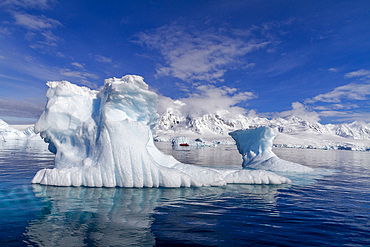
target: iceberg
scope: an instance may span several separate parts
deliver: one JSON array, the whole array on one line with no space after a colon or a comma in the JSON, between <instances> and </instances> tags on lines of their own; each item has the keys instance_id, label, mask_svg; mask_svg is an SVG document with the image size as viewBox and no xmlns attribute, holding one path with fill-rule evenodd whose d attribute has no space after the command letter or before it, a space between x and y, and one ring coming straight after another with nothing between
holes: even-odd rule
<instances>
[{"instance_id":1,"label":"iceberg","mask_svg":"<svg viewBox=\"0 0 370 247\"><path fill-rule=\"evenodd\" d=\"M281 172L297 172L304 173L313 171L313 169L309 167L299 164L281 159L274 154L272 150L273 140L277 137L278 133L276 130L268 127L258 127L260 128L251 129L239 130L229 133L229 134L236 142L239 153L243 156L243 168L260 169Z\"/></svg>"},{"instance_id":2,"label":"iceberg","mask_svg":"<svg viewBox=\"0 0 370 247\"><path fill-rule=\"evenodd\" d=\"M115 187L164 187L221 186L231 183L262 184L275 184L290 183L289 179L268 171L238 170L219 170L181 163L171 156L165 155L157 149L153 142L152 129L157 120L157 95L149 90L142 77L133 75L127 75L121 78L106 79L102 88L98 91L78 86L66 81L48 81L47 104L44 111L35 125L35 132L40 134L44 141L49 143L49 150L55 154L54 168L39 170L31 182L38 184L60 186Z\"/></svg>"}]
</instances>

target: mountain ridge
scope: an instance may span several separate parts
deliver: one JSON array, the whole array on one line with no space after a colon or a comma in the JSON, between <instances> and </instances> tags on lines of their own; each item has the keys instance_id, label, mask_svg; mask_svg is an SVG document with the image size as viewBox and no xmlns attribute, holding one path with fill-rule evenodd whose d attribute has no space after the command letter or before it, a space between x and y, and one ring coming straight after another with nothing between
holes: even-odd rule
<instances>
[{"instance_id":1,"label":"mountain ridge","mask_svg":"<svg viewBox=\"0 0 370 247\"><path fill-rule=\"evenodd\" d=\"M322 149L346 149L366 151L370 149L370 123L356 121L351 123L335 124L321 124L318 122L311 123L296 116L283 117L278 117L270 119L259 117L255 115L241 115L234 116L208 113L201 116L184 115L171 109L167 109L160 117L153 131L156 141L170 141L177 136L185 136L191 139L199 138L216 143L232 143L228 134L233 131L240 129L247 129L265 126L277 129L279 131L279 135L274 144L280 147L315 148Z\"/></svg>"}]
</instances>

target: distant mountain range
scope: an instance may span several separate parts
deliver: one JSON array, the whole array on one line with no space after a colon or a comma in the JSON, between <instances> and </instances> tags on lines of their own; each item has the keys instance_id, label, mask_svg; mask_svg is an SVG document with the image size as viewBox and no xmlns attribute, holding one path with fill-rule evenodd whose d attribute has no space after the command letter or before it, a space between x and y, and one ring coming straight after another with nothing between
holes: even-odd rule
<instances>
[{"instance_id":1,"label":"distant mountain range","mask_svg":"<svg viewBox=\"0 0 370 247\"><path fill-rule=\"evenodd\" d=\"M35 134L33 125L31 126L25 127L24 130L19 130L15 128L10 126L4 121L0 119L0 142L2 141L15 140L36 140L41 139L39 135Z\"/></svg>"},{"instance_id":2,"label":"distant mountain range","mask_svg":"<svg viewBox=\"0 0 370 247\"><path fill-rule=\"evenodd\" d=\"M238 129L256 128L262 126L266 126L275 128L279 131L279 135L274 142L275 147L301 148L324 149L342 149L349 150L370 151L370 124L362 122L355 122L348 124L328 124L312 123L293 116L282 118L274 118L270 120L256 116L252 116L238 115L230 117L230 114L206 114L202 116L198 116L182 115L179 111L175 112L170 109L160 116L157 124L153 130L153 135L156 141L170 142L176 138L181 137L185 137L190 140L200 142L206 145L233 144L233 139L227 134ZM41 138L33 132L35 127L31 126L24 130L16 130L0 119L0 141L15 140L36 140Z\"/></svg>"},{"instance_id":3,"label":"distant mountain range","mask_svg":"<svg viewBox=\"0 0 370 247\"><path fill-rule=\"evenodd\" d=\"M277 118L269 119L256 116L249 116L239 115L231 117L218 114L206 114L202 116L193 117L189 115L185 116L178 112L168 109L165 113L160 116L158 123L154 129L155 140L160 141L171 141L174 137L183 136L193 139L197 138L212 143L234 143L227 133L229 133L238 129L245 129L266 126L276 128L280 133L273 145L280 147L308 148L323 149L341 149L366 151L370 150L370 124L362 122L355 122L348 124L329 124L311 123L294 116L283 118Z\"/></svg>"}]
</instances>

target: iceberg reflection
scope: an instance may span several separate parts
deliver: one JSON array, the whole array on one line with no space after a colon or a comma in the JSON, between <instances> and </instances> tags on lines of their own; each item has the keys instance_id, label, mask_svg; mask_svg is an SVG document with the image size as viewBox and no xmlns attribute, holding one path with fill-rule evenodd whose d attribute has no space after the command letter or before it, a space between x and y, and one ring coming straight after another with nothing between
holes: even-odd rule
<instances>
[{"instance_id":1,"label":"iceberg reflection","mask_svg":"<svg viewBox=\"0 0 370 247\"><path fill-rule=\"evenodd\" d=\"M149 246L154 245L155 241L154 237L150 231L151 220L150 216L157 204L160 190L143 189L90 188L76 187L60 187L33 185L35 195L44 199L45 206L38 220L31 222L25 233L29 244L35 244L41 246L81 246L85 245L104 246L108 244L112 246L132 245Z\"/></svg>"},{"instance_id":2,"label":"iceberg reflection","mask_svg":"<svg viewBox=\"0 0 370 247\"><path fill-rule=\"evenodd\" d=\"M81 246L85 245L102 246L119 246L126 245L151 246L155 245L155 237L151 230L155 214L159 212L156 208L165 207L165 208L180 207L187 204L195 205L200 202L204 211L214 208L214 204L221 200L226 201L230 198L241 198L252 207L264 208L269 211L275 208L280 186L271 186L236 185L221 187L186 188L176 189L152 188L139 189L129 188L96 188L74 187L61 187L33 185L35 196L43 200L44 206L40 216L28 225L25 235L27 244L42 246ZM181 221L181 217L176 220ZM199 220L208 220L203 218ZM190 214L195 212L187 212Z\"/></svg>"}]
</instances>

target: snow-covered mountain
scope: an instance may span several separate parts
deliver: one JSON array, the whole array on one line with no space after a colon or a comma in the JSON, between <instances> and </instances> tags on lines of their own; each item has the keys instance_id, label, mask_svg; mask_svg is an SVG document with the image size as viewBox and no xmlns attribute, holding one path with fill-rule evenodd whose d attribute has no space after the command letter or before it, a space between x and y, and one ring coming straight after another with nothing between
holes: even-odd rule
<instances>
[{"instance_id":1,"label":"snow-covered mountain","mask_svg":"<svg viewBox=\"0 0 370 247\"><path fill-rule=\"evenodd\" d=\"M9 126L6 122L0 119L0 141L19 140L41 140L40 136L34 133L34 126L30 126L28 127L24 130L18 130Z\"/></svg>"},{"instance_id":2,"label":"snow-covered mountain","mask_svg":"<svg viewBox=\"0 0 370 247\"><path fill-rule=\"evenodd\" d=\"M185 137L199 145L200 142L206 145L227 144L234 144L233 140L229 135L229 133L239 129L245 129L256 128L262 126L267 126L279 130L279 134L273 144L278 147L301 148L330 149L338 149L370 151L370 123L359 122L355 122L348 124L328 124L312 123L293 116L282 118L274 118L270 120L266 118L261 118L254 114L229 116L228 112L220 112L217 114L207 114L200 116L183 115L178 109L169 108L160 116L156 125L153 130L156 141L170 142L179 137ZM18 130L8 125L7 123L0 119L0 141L17 140L41 140L40 136L34 133L34 127L31 126L24 130ZM181 102L176 103L181 106Z\"/></svg>"},{"instance_id":3,"label":"snow-covered mountain","mask_svg":"<svg viewBox=\"0 0 370 247\"><path fill-rule=\"evenodd\" d=\"M370 150L370 124L362 122L354 122L350 124L330 124L324 125L317 122L312 123L293 116L282 118L274 118L270 120L266 118L262 118L255 115L239 115L230 117L225 114L206 114L202 116L185 116L171 109L167 109L165 113L160 116L158 123L154 128L155 138L158 141L170 141L177 136L185 136L191 139L200 139L217 143L233 143L228 134L229 133L238 129L247 129L265 126L276 128L280 133L274 142L274 146L285 147L331 149L366 150Z\"/></svg>"}]
</instances>

